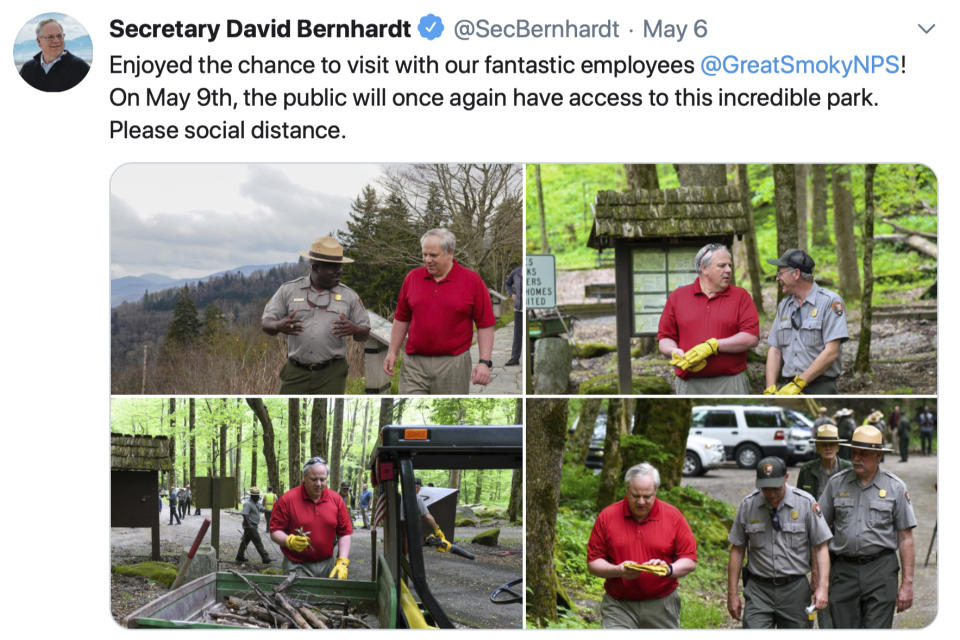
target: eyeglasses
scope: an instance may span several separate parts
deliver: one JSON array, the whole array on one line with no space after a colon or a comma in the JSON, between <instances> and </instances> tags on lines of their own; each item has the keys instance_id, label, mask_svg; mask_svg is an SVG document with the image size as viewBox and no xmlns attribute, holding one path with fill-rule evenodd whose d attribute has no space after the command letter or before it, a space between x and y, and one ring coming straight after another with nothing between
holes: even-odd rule
<instances>
[{"instance_id":1,"label":"eyeglasses","mask_svg":"<svg viewBox=\"0 0 960 640\"><path fill-rule=\"evenodd\" d=\"M48 42L56 40L63 40L65 35L61 33L59 34L47 35L43 36L39 36L39 38L48 41Z\"/></svg>"},{"instance_id":2,"label":"eyeglasses","mask_svg":"<svg viewBox=\"0 0 960 640\"><path fill-rule=\"evenodd\" d=\"M782 524L779 517L778 513L776 509L771 508L770 511L771 523L775 531L778 532L782 531Z\"/></svg>"},{"instance_id":3,"label":"eyeglasses","mask_svg":"<svg viewBox=\"0 0 960 640\"><path fill-rule=\"evenodd\" d=\"M801 310L799 306L791 315L791 324L794 330L799 330L802 325L802 319Z\"/></svg>"},{"instance_id":4,"label":"eyeglasses","mask_svg":"<svg viewBox=\"0 0 960 640\"><path fill-rule=\"evenodd\" d=\"M307 468L315 464L322 464L326 465L327 463L325 459L321 457L317 456L311 458L306 461L303 467L303 471L305 472Z\"/></svg>"}]
</instances>

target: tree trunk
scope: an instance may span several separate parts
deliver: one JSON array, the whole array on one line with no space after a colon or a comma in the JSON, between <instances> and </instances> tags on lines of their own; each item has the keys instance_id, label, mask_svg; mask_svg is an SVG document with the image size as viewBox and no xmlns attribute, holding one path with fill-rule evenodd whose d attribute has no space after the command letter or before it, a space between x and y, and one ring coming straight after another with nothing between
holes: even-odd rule
<instances>
[{"instance_id":1,"label":"tree trunk","mask_svg":"<svg viewBox=\"0 0 960 640\"><path fill-rule=\"evenodd\" d=\"M576 429L569 441L566 461L573 464L580 465L585 464L589 453L589 446L596 424L596 420L602 405L602 400L595 398L586 398L582 404Z\"/></svg>"},{"instance_id":2,"label":"tree trunk","mask_svg":"<svg viewBox=\"0 0 960 640\"><path fill-rule=\"evenodd\" d=\"M723 186L727 185L726 168L725 164L676 164L674 165L680 184L684 186Z\"/></svg>"},{"instance_id":3,"label":"tree trunk","mask_svg":"<svg viewBox=\"0 0 960 640\"><path fill-rule=\"evenodd\" d=\"M775 164L773 168L775 187L775 202L777 225L777 256L783 255L786 250L798 248L797 231L796 186L795 165L789 164ZM778 286L777 293L777 299L778 305L784 294Z\"/></svg>"},{"instance_id":4,"label":"tree trunk","mask_svg":"<svg viewBox=\"0 0 960 640\"><path fill-rule=\"evenodd\" d=\"M313 400L311 419L310 457L318 456L328 459L327 436L327 399L318 397Z\"/></svg>"},{"instance_id":5,"label":"tree trunk","mask_svg":"<svg viewBox=\"0 0 960 640\"><path fill-rule=\"evenodd\" d=\"M226 457L227 449L227 437L228 425L226 422L226 412L228 400L225 398L221 398L221 409L223 413L221 416L218 445L219 447L219 477L228 477L230 467L228 466Z\"/></svg>"},{"instance_id":6,"label":"tree trunk","mask_svg":"<svg viewBox=\"0 0 960 640\"><path fill-rule=\"evenodd\" d=\"M514 469L511 474L510 497L507 510L509 522L518 522L522 508L522 473L520 469ZM517 398L515 402L515 409L514 424L523 425L523 399Z\"/></svg>"},{"instance_id":7,"label":"tree trunk","mask_svg":"<svg viewBox=\"0 0 960 640\"><path fill-rule=\"evenodd\" d=\"M667 463L660 463L661 486L667 489L680 485L688 435L693 401L689 399L672 399L668 402L660 400L637 398L634 416L634 434L639 435L660 446L666 455Z\"/></svg>"},{"instance_id":8,"label":"tree trunk","mask_svg":"<svg viewBox=\"0 0 960 640\"><path fill-rule=\"evenodd\" d=\"M655 164L625 164L624 167L628 189L632 191L641 190L659 190L659 183L657 169Z\"/></svg>"},{"instance_id":9,"label":"tree trunk","mask_svg":"<svg viewBox=\"0 0 960 640\"><path fill-rule=\"evenodd\" d=\"M620 482L622 462L620 447L621 436L629 432L629 399L611 398L608 402L608 415L603 458L603 465L600 475L600 482L597 499L597 508L598 512L615 501L616 492Z\"/></svg>"},{"instance_id":10,"label":"tree trunk","mask_svg":"<svg viewBox=\"0 0 960 640\"><path fill-rule=\"evenodd\" d=\"M482 470L477 469L475 473L475 485L474 498L473 502L478 504L481 502L482 482Z\"/></svg>"},{"instance_id":11,"label":"tree trunk","mask_svg":"<svg viewBox=\"0 0 960 640\"><path fill-rule=\"evenodd\" d=\"M332 434L331 453L329 460L330 478L328 486L335 491L339 490L342 473L341 463L344 408L344 400L339 398L334 400L334 422Z\"/></svg>"},{"instance_id":12,"label":"tree trunk","mask_svg":"<svg viewBox=\"0 0 960 640\"><path fill-rule=\"evenodd\" d=\"M865 212L863 232L864 251L863 266L863 293L861 301L861 325L858 348L853 370L859 373L867 373L871 370L870 359L870 344L872 336L872 304L873 278L872 263L875 209L874 194L874 177L877 165L868 163L865 167Z\"/></svg>"},{"instance_id":13,"label":"tree trunk","mask_svg":"<svg viewBox=\"0 0 960 640\"><path fill-rule=\"evenodd\" d=\"M812 166L812 199L813 203L812 212L812 230L815 245L820 246L829 244L830 240L827 218L827 180L826 165L818 164Z\"/></svg>"},{"instance_id":14,"label":"tree trunk","mask_svg":"<svg viewBox=\"0 0 960 640\"><path fill-rule=\"evenodd\" d=\"M556 537L556 524L561 481L563 452L566 436L567 414L567 399L538 399L527 401L526 448L537 455L526 455L526 525L527 539L536 542L528 546L526 575L528 592L527 603L527 614L540 625L557 620L557 583L554 565L554 549Z\"/></svg>"},{"instance_id":15,"label":"tree trunk","mask_svg":"<svg viewBox=\"0 0 960 640\"><path fill-rule=\"evenodd\" d=\"M251 453L251 485L258 486L258 449L257 444L258 438L256 417L254 415L254 419L252 422Z\"/></svg>"},{"instance_id":16,"label":"tree trunk","mask_svg":"<svg viewBox=\"0 0 960 640\"><path fill-rule=\"evenodd\" d=\"M234 476L236 479L236 485L235 504L242 504L243 482L241 475L241 457L242 435L242 421L237 420L236 441L236 446L234 456ZM249 486L256 486L252 484Z\"/></svg>"},{"instance_id":17,"label":"tree trunk","mask_svg":"<svg viewBox=\"0 0 960 640\"><path fill-rule=\"evenodd\" d=\"M176 449L175 442L176 424L175 420L176 404L176 398L169 398L169 417L168 415L170 431L170 449L171 455L174 459L172 460L171 475L170 473L172 484L176 484Z\"/></svg>"},{"instance_id":18,"label":"tree trunk","mask_svg":"<svg viewBox=\"0 0 960 640\"><path fill-rule=\"evenodd\" d=\"M190 397L188 405L189 409L189 481L192 488L194 485L196 474L196 452L195 429L196 416L195 413L195 398Z\"/></svg>"},{"instance_id":19,"label":"tree trunk","mask_svg":"<svg viewBox=\"0 0 960 640\"><path fill-rule=\"evenodd\" d=\"M834 231L838 264L838 283L839 293L847 305L860 297L860 281L857 260L857 251L854 230L854 203L850 185L850 168L846 165L835 165L832 172L834 215Z\"/></svg>"},{"instance_id":20,"label":"tree trunk","mask_svg":"<svg viewBox=\"0 0 960 640\"><path fill-rule=\"evenodd\" d=\"M541 251L545 254L550 254L550 250L546 228L545 210L540 167L538 163L535 167L535 171L538 199L539 213L541 244Z\"/></svg>"},{"instance_id":21,"label":"tree trunk","mask_svg":"<svg viewBox=\"0 0 960 640\"><path fill-rule=\"evenodd\" d=\"M755 224L752 201L752 192L749 185L747 165L741 164L736 167L742 208L747 225L747 230L744 236L744 244L746 253L748 274L751 282L751 294L755 306L759 314L763 315L763 304L761 271L757 246Z\"/></svg>"},{"instance_id":22,"label":"tree trunk","mask_svg":"<svg viewBox=\"0 0 960 640\"><path fill-rule=\"evenodd\" d=\"M299 448L300 444L300 421L299 398L291 397L288 401L288 482L291 487L296 486L300 479L300 475L298 467L298 462L300 458Z\"/></svg>"},{"instance_id":23,"label":"tree trunk","mask_svg":"<svg viewBox=\"0 0 960 640\"><path fill-rule=\"evenodd\" d=\"M808 203L807 190L809 171L810 165L804 164L795 164L796 183L797 236L798 240L797 247L803 251L808 252Z\"/></svg>"},{"instance_id":24,"label":"tree trunk","mask_svg":"<svg viewBox=\"0 0 960 640\"><path fill-rule=\"evenodd\" d=\"M263 452L267 468L268 479L268 484L276 488L279 493L280 489L279 474L275 450L275 441L273 425L267 409L262 398L246 398L247 403L253 411L255 415L260 423L263 430Z\"/></svg>"}]
</instances>

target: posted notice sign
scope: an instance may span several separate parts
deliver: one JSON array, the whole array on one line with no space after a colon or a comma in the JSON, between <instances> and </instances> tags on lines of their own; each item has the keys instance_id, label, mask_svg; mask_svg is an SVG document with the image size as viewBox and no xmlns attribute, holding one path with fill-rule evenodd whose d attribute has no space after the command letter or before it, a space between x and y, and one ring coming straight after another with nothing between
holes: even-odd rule
<instances>
[{"instance_id":1,"label":"posted notice sign","mask_svg":"<svg viewBox=\"0 0 960 640\"><path fill-rule=\"evenodd\" d=\"M525 301L527 309L556 308L556 279L555 256L550 254L542 255L526 255L526 279L525 286L526 296Z\"/></svg>"}]
</instances>

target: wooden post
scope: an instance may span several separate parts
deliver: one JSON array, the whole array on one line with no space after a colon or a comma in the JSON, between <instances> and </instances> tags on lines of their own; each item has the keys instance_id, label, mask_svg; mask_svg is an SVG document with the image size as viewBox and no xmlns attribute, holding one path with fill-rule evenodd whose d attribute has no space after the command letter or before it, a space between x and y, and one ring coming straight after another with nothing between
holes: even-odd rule
<instances>
[{"instance_id":1,"label":"wooden post","mask_svg":"<svg viewBox=\"0 0 960 640\"><path fill-rule=\"evenodd\" d=\"M618 239L615 246L616 315L616 324L618 385L620 394L632 394L632 372L630 347L631 343L633 302L631 298L631 253L629 245Z\"/></svg>"},{"instance_id":2,"label":"wooden post","mask_svg":"<svg viewBox=\"0 0 960 640\"><path fill-rule=\"evenodd\" d=\"M212 521L211 536L211 544L216 551L216 555L218 560L220 559L219 541L220 525L220 507L221 503L220 488L220 477L213 477L210 484L212 493L211 498L211 517Z\"/></svg>"}]
</instances>

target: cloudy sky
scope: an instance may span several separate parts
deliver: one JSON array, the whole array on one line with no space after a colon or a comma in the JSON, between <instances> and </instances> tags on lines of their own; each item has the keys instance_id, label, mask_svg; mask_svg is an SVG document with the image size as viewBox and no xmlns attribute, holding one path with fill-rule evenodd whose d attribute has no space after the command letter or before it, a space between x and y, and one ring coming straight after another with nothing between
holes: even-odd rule
<instances>
[{"instance_id":1,"label":"cloudy sky","mask_svg":"<svg viewBox=\"0 0 960 640\"><path fill-rule=\"evenodd\" d=\"M79 22L70 16L60 13L45 13L37 16L30 20L22 27L15 40L15 44L21 44L25 42L35 43L36 39L36 26L40 20L51 18L56 19L63 27L65 38L68 41L74 38L87 35L87 32Z\"/></svg>"},{"instance_id":2,"label":"cloudy sky","mask_svg":"<svg viewBox=\"0 0 960 640\"><path fill-rule=\"evenodd\" d=\"M377 187L377 181L387 168L381 165L342 164L130 164L118 168L111 181L111 278L157 273L175 278L196 277L247 265L270 264L296 260L300 251L307 250L313 238L344 230L351 203L367 183Z\"/></svg>"}]
</instances>

